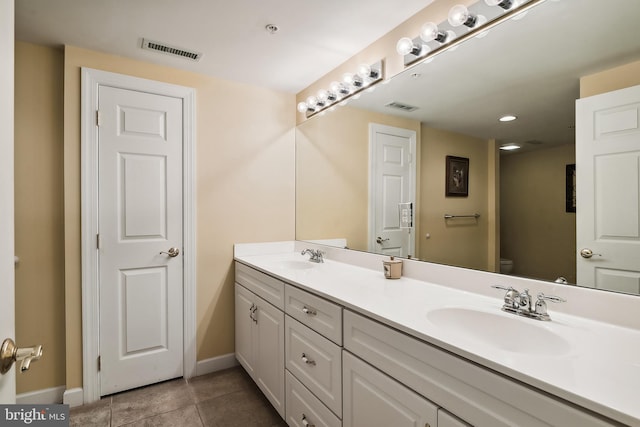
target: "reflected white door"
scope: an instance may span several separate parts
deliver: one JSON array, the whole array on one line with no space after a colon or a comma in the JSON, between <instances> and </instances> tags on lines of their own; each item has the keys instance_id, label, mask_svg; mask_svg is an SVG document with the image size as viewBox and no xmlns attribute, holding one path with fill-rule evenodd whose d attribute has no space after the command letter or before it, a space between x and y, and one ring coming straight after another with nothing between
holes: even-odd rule
<instances>
[{"instance_id":1,"label":"reflected white door","mask_svg":"<svg viewBox=\"0 0 640 427\"><path fill-rule=\"evenodd\" d=\"M7 338L15 339L14 298L14 165L13 161L14 139L14 0L0 0L0 58L4 58L0 62L0 117L0 292L0 344ZM0 376L0 404L15 403L16 392L15 373L15 366L7 373Z\"/></svg>"},{"instance_id":2,"label":"reflected white door","mask_svg":"<svg viewBox=\"0 0 640 427\"><path fill-rule=\"evenodd\" d=\"M577 282L581 285L602 289L638 294L640 289L640 86L629 88L578 100L576 114L576 133L577 261ZM594 255L585 259L580 252L584 249L590 250Z\"/></svg>"},{"instance_id":3,"label":"reflected white door","mask_svg":"<svg viewBox=\"0 0 640 427\"><path fill-rule=\"evenodd\" d=\"M412 202L415 210L416 166L415 168L416 133L410 130L376 124L370 124L370 157L369 232L369 251L384 254L405 257L409 255L415 255L415 236L414 229L401 227L400 220L399 203Z\"/></svg>"},{"instance_id":4,"label":"reflected white door","mask_svg":"<svg viewBox=\"0 0 640 427\"><path fill-rule=\"evenodd\" d=\"M98 135L99 147L99 262L101 395L107 394L177 377L183 376L183 336L182 187L182 99L104 86L100 86L98 98L100 114ZM176 256L169 256L170 247L180 251Z\"/></svg>"}]
</instances>

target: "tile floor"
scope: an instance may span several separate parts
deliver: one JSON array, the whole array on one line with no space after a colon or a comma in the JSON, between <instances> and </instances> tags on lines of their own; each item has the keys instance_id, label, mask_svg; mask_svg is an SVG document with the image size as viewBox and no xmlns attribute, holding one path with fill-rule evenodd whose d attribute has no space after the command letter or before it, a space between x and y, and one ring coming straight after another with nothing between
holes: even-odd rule
<instances>
[{"instance_id":1,"label":"tile floor","mask_svg":"<svg viewBox=\"0 0 640 427\"><path fill-rule=\"evenodd\" d=\"M133 427L152 426L190 427L194 426L228 427L280 427L286 424L251 379L240 366L214 373L189 379L177 379L105 397L98 402L74 408L70 412L70 426L93 427L106 427L129 426Z\"/></svg>"}]
</instances>

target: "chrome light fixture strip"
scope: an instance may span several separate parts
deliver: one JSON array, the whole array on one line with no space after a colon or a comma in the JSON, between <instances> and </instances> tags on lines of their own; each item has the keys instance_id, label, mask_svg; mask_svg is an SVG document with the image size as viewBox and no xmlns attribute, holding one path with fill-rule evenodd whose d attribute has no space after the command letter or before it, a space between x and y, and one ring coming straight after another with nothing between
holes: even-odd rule
<instances>
[{"instance_id":1,"label":"chrome light fixture strip","mask_svg":"<svg viewBox=\"0 0 640 427\"><path fill-rule=\"evenodd\" d=\"M404 64L405 68L427 60L474 37L489 30L503 22L508 20L519 14L524 13L541 3L548 0L530 0L528 3L520 5L492 19L481 25L476 26L465 33L456 37L452 40L434 48L427 53L421 56L417 56L410 53L404 56ZM418 37L413 39L414 44L418 46L426 44Z\"/></svg>"},{"instance_id":2,"label":"chrome light fixture strip","mask_svg":"<svg viewBox=\"0 0 640 427\"><path fill-rule=\"evenodd\" d=\"M364 77L356 73L352 75L355 79L355 83L347 83L343 81L337 82L343 90L337 91L331 90L327 91L332 95L327 100L324 100L321 104L311 105L307 102L301 102L298 106L298 112L305 112L305 117L309 118L330 108L341 105L350 98L362 92L371 88L380 82L384 80L384 75L383 60L380 60L367 67L369 70L369 75ZM300 109L300 104L306 104L306 109Z\"/></svg>"}]
</instances>

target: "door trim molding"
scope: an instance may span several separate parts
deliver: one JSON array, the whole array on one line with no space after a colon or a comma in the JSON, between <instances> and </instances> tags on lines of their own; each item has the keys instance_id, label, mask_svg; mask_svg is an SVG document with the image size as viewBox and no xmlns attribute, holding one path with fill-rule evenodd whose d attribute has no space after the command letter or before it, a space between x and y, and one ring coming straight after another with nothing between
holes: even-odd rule
<instances>
[{"instance_id":1,"label":"door trim molding","mask_svg":"<svg viewBox=\"0 0 640 427\"><path fill-rule=\"evenodd\" d=\"M83 390L84 404L100 400L100 380L97 362L99 351L99 307L97 233L98 227L98 183L97 162L98 158L97 141L96 112L98 108L98 89L100 85L181 98L183 102L183 275L184 282L183 333L183 374L186 379L196 374L196 288L195 175L195 89L186 87L83 67L81 71L81 204L82 280Z\"/></svg>"},{"instance_id":2,"label":"door trim molding","mask_svg":"<svg viewBox=\"0 0 640 427\"><path fill-rule=\"evenodd\" d=\"M413 212L414 217L413 220L414 227L413 232L410 237L410 246L409 250L413 250L413 258L418 256L415 254L416 246L416 223L415 212L417 212L417 195L416 191L417 187L417 135L414 130L390 126L371 122L369 125L369 139L368 143L369 157L368 198L368 226L367 243L369 252L376 252L377 247L375 241L375 226L374 222L375 208L374 193L378 189L374 188L375 177L374 162L375 158L374 139L374 134L385 132L394 135L403 135L410 139L411 160L410 167L410 194L414 205Z\"/></svg>"}]
</instances>

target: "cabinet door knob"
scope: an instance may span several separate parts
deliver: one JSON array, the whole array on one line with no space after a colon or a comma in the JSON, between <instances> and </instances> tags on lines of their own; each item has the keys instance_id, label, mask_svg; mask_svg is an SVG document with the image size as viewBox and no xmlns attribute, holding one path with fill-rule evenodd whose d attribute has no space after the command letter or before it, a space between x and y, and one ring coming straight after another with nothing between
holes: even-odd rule
<instances>
[{"instance_id":1,"label":"cabinet door knob","mask_svg":"<svg viewBox=\"0 0 640 427\"><path fill-rule=\"evenodd\" d=\"M315 424L310 424L307 419L305 414L303 412L302 417L302 425L305 427L315 427Z\"/></svg>"},{"instance_id":2,"label":"cabinet door knob","mask_svg":"<svg viewBox=\"0 0 640 427\"><path fill-rule=\"evenodd\" d=\"M302 353L302 354L301 358L304 363L308 365L315 366L316 364L317 363L313 360L307 357L305 353Z\"/></svg>"},{"instance_id":3,"label":"cabinet door knob","mask_svg":"<svg viewBox=\"0 0 640 427\"><path fill-rule=\"evenodd\" d=\"M308 308L307 306L303 306L302 310L303 312L304 313L311 316L315 316L317 313L317 311L316 310L312 308Z\"/></svg>"}]
</instances>

